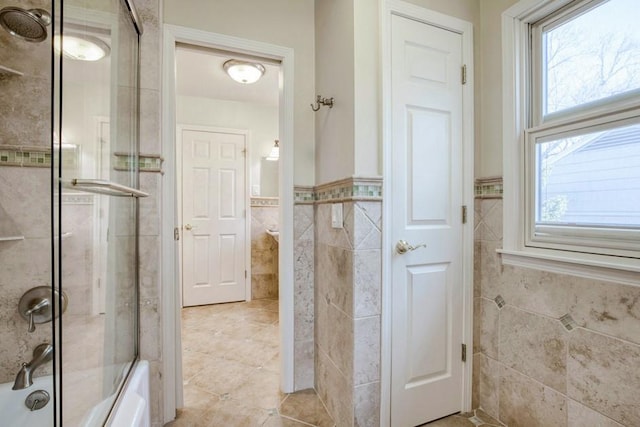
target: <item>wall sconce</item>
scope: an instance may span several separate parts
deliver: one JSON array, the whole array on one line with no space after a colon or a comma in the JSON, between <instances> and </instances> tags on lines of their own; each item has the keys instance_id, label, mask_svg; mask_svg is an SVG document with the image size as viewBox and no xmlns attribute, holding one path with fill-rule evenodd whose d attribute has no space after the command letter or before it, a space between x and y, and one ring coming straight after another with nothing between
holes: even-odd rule
<instances>
[{"instance_id":1,"label":"wall sconce","mask_svg":"<svg viewBox=\"0 0 640 427\"><path fill-rule=\"evenodd\" d=\"M275 140L274 146L272 148L269 155L266 158L266 160L271 161L275 161L279 160L279 140Z\"/></svg>"}]
</instances>

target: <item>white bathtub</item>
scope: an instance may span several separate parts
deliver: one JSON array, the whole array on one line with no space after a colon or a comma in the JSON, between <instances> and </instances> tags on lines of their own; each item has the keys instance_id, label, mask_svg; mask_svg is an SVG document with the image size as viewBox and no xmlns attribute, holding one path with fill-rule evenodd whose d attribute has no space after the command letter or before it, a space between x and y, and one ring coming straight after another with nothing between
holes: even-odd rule
<instances>
[{"instance_id":1,"label":"white bathtub","mask_svg":"<svg viewBox=\"0 0 640 427\"><path fill-rule=\"evenodd\" d=\"M111 427L150 427L150 412L149 397L150 393L149 386L149 365L147 361L139 361L136 365L127 384L122 396L115 409L115 412L109 425Z\"/></svg>"},{"instance_id":2,"label":"white bathtub","mask_svg":"<svg viewBox=\"0 0 640 427\"><path fill-rule=\"evenodd\" d=\"M53 427L53 376L44 376L33 379L33 385L23 390L12 390L13 383L0 384L0 415L2 418L0 422L3 425L9 425L13 427ZM44 390L49 394L50 400L44 408L31 412L25 405L25 400L29 394L38 390Z\"/></svg>"},{"instance_id":3,"label":"white bathtub","mask_svg":"<svg viewBox=\"0 0 640 427\"><path fill-rule=\"evenodd\" d=\"M0 384L0 425L5 425L13 427L53 427L53 376L37 377L33 381L33 385L23 390L12 390L13 383ZM138 362L116 407L109 426L114 427L150 427L149 389L149 366L147 361ZM108 398L93 408L85 417L79 425L84 426L91 426L102 425L104 418L113 404L113 398ZM42 409L31 412L24 403L28 395L37 390L44 390L50 395L50 401Z\"/></svg>"}]
</instances>

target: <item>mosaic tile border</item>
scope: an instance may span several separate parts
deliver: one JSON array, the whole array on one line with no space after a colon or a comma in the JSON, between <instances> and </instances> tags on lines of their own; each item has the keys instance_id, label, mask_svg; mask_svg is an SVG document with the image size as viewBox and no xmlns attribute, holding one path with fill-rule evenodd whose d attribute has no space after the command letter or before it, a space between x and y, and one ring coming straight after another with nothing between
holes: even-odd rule
<instances>
[{"instance_id":1,"label":"mosaic tile border","mask_svg":"<svg viewBox=\"0 0 640 427\"><path fill-rule=\"evenodd\" d=\"M294 204L315 204L315 198L314 187L308 186L294 186Z\"/></svg>"},{"instance_id":2,"label":"mosaic tile border","mask_svg":"<svg viewBox=\"0 0 640 427\"><path fill-rule=\"evenodd\" d=\"M52 164L52 158L50 149L45 147L8 146L0 146L0 166L34 167L50 168Z\"/></svg>"},{"instance_id":3,"label":"mosaic tile border","mask_svg":"<svg viewBox=\"0 0 640 427\"><path fill-rule=\"evenodd\" d=\"M149 172L162 173L162 165L164 158L158 154L139 154L138 159L138 164L139 172ZM135 161L135 157L129 153L117 152L114 153L115 161L114 169L120 171L131 171Z\"/></svg>"},{"instance_id":4,"label":"mosaic tile border","mask_svg":"<svg viewBox=\"0 0 640 427\"><path fill-rule=\"evenodd\" d=\"M279 198L277 197L251 197L250 203L251 207L278 207L279 205Z\"/></svg>"},{"instance_id":5,"label":"mosaic tile border","mask_svg":"<svg viewBox=\"0 0 640 427\"><path fill-rule=\"evenodd\" d=\"M85 193L74 193L72 194L62 194L60 198L62 205L92 205L94 202L94 195Z\"/></svg>"},{"instance_id":6,"label":"mosaic tile border","mask_svg":"<svg viewBox=\"0 0 640 427\"><path fill-rule=\"evenodd\" d=\"M382 188L383 182L381 177L354 177L325 184L315 187L315 197L316 203L326 203L344 201L382 201Z\"/></svg>"},{"instance_id":7,"label":"mosaic tile border","mask_svg":"<svg viewBox=\"0 0 640 427\"><path fill-rule=\"evenodd\" d=\"M494 199L503 197L503 177L490 177L484 178L476 179L475 184L475 198L482 199Z\"/></svg>"}]
</instances>

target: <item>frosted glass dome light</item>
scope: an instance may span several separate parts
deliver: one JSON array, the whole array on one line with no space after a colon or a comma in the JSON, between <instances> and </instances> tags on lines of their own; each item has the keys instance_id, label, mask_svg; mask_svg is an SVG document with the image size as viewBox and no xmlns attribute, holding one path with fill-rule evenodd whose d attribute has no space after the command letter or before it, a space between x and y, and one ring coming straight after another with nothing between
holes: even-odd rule
<instances>
[{"instance_id":1,"label":"frosted glass dome light","mask_svg":"<svg viewBox=\"0 0 640 427\"><path fill-rule=\"evenodd\" d=\"M96 37L79 34L65 34L61 36L59 35L54 35L54 47L57 52L62 52L63 56L70 59L86 61L97 61L107 56L110 52L109 46L104 42Z\"/></svg>"},{"instance_id":2,"label":"frosted glass dome light","mask_svg":"<svg viewBox=\"0 0 640 427\"><path fill-rule=\"evenodd\" d=\"M232 79L240 83L247 84L251 84L257 82L265 72L264 66L258 63L254 63L250 62L232 59L227 61L223 64L223 68Z\"/></svg>"}]
</instances>

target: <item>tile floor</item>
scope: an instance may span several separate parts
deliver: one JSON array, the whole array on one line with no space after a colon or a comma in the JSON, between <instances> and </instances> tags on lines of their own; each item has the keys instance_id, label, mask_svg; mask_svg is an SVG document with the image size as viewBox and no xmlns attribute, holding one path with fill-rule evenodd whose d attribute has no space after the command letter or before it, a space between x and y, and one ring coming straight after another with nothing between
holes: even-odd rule
<instances>
[{"instance_id":1,"label":"tile floor","mask_svg":"<svg viewBox=\"0 0 640 427\"><path fill-rule=\"evenodd\" d=\"M279 354L278 299L262 299L247 302L185 308L182 312L184 399L185 407L178 411L178 419L166 425L173 427L252 427L256 426L273 427L334 427L333 422L313 389L289 394L279 392Z\"/></svg>"},{"instance_id":2,"label":"tile floor","mask_svg":"<svg viewBox=\"0 0 640 427\"><path fill-rule=\"evenodd\" d=\"M457 414L422 425L428 427L477 427L481 426L486 427L503 427L503 424L486 414L480 408L471 412L462 414Z\"/></svg>"}]
</instances>

